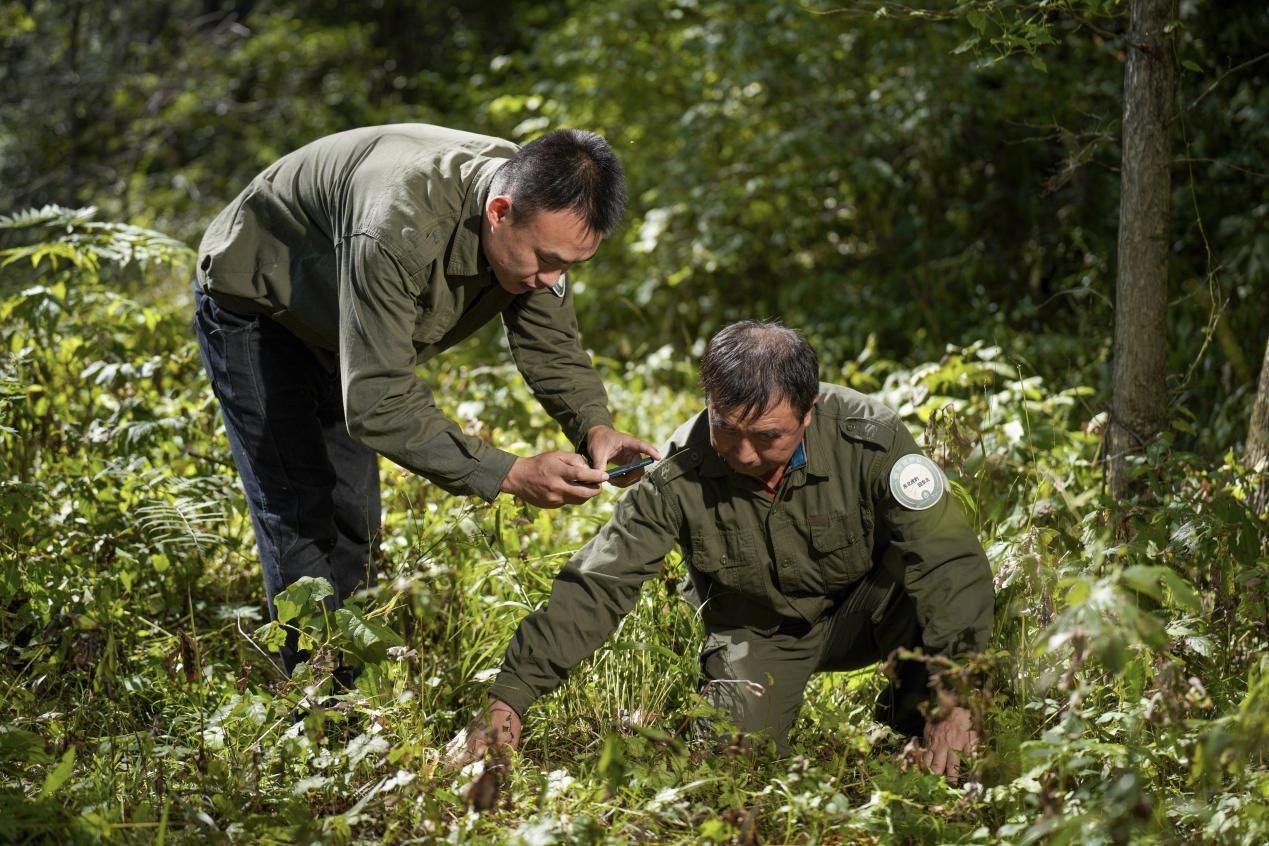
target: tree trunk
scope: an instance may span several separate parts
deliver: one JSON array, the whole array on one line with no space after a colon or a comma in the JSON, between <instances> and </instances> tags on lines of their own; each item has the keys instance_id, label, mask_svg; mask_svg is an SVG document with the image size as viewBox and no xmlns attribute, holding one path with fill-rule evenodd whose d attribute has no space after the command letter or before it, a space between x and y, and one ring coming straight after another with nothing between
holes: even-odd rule
<instances>
[{"instance_id":1,"label":"tree trunk","mask_svg":"<svg viewBox=\"0 0 1269 846\"><path fill-rule=\"evenodd\" d=\"M1252 491L1251 503L1257 514L1264 518L1269 518L1269 342L1267 342L1255 402L1252 413L1246 442L1245 455L1246 463L1252 471L1255 485Z\"/></svg>"},{"instance_id":2,"label":"tree trunk","mask_svg":"<svg viewBox=\"0 0 1269 846\"><path fill-rule=\"evenodd\" d=\"M1122 140L1122 161L1113 360L1112 410L1107 432L1108 477L1112 494L1122 500L1132 491L1127 456L1144 448L1161 432L1166 410L1166 384L1165 380L1168 235L1171 209L1171 147L1170 124L1173 115L1174 73L1171 37L1164 29L1173 17L1173 0L1132 0L1127 41L1128 56L1125 71Z\"/></svg>"}]
</instances>

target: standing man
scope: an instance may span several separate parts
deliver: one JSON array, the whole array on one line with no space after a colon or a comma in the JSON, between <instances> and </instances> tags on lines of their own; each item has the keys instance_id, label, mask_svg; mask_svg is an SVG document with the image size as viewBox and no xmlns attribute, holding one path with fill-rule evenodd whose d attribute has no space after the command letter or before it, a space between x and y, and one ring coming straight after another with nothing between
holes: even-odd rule
<instances>
[{"instance_id":1,"label":"standing man","mask_svg":"<svg viewBox=\"0 0 1269 846\"><path fill-rule=\"evenodd\" d=\"M503 666L490 692L489 725L480 720L450 743L446 757L456 766L482 754L490 741L518 748L522 714L533 701L560 686L571 668L594 652L635 605L642 583L658 574L666 554L677 544L688 566L691 597L707 629L701 659L705 696L746 732L767 734L784 753L811 674L865 667L903 648L921 648L928 654L959 654L984 648L992 628L992 575L982 547L949 494L940 468L923 455L902 421L890 410L852 389L818 382L818 357L802 335L777 324L748 321L725 327L710 340L699 369L707 407L673 434L666 459L619 502L612 518L556 577L549 603L522 621L507 650ZM924 736L925 765L952 778L976 739L967 709L959 707L928 722L919 706L931 697L928 666L919 660L899 661L896 684L879 700L877 717L901 733Z\"/></svg>"},{"instance_id":2,"label":"standing man","mask_svg":"<svg viewBox=\"0 0 1269 846\"><path fill-rule=\"evenodd\" d=\"M624 213L623 170L607 142L593 133L561 129L520 148L507 141L423 124L402 124L359 129L328 136L283 157L256 177L209 227L200 246L195 296L196 332L252 516L271 614L274 595L302 576L325 577L334 586L336 605L373 578L371 551L379 525L378 453L455 494L478 496L489 501L506 492L544 508L579 503L597 494L609 461L625 462L656 449L614 429L604 388L579 340L569 268L590 258ZM559 451L521 458L468 435L436 408L430 387L415 374L416 366L459 342L500 316L514 360L535 396L584 455ZM300 658L291 642L282 655L288 673Z\"/></svg>"}]
</instances>

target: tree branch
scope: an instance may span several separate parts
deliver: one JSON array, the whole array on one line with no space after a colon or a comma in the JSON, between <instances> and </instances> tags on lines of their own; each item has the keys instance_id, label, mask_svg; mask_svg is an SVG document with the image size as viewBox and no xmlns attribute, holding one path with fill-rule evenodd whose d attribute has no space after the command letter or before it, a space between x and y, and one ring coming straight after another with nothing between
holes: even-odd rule
<instances>
[{"instance_id":1,"label":"tree branch","mask_svg":"<svg viewBox=\"0 0 1269 846\"><path fill-rule=\"evenodd\" d=\"M1269 58L1269 51L1248 60L1224 72L1202 92L1184 109L1178 112L1173 118L1173 122L1193 110L1227 78L1235 73Z\"/></svg>"}]
</instances>

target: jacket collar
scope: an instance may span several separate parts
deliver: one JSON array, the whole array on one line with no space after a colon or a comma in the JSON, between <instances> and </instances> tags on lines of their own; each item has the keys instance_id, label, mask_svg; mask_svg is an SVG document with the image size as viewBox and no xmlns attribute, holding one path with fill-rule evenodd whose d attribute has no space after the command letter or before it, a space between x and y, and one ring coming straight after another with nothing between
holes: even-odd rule
<instances>
[{"instance_id":1,"label":"jacket collar","mask_svg":"<svg viewBox=\"0 0 1269 846\"><path fill-rule=\"evenodd\" d=\"M467 188L459 215L459 223L451 239L449 247L449 259L446 265L446 276L472 276L489 273L490 267L481 250L480 241L481 226L485 205L494 173L506 160L478 157L468 164L471 176L467 182Z\"/></svg>"},{"instance_id":2,"label":"jacket collar","mask_svg":"<svg viewBox=\"0 0 1269 846\"><path fill-rule=\"evenodd\" d=\"M835 418L822 414L819 403L812 410L812 421L805 434L803 441L806 451L806 469L807 475L826 479L831 477L832 457L840 436Z\"/></svg>"}]
</instances>

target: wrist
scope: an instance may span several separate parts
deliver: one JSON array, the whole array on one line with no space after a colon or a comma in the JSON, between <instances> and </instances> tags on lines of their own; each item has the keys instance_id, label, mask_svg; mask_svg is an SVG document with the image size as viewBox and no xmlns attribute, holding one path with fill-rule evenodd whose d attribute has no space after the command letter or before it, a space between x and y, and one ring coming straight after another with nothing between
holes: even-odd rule
<instances>
[{"instance_id":1,"label":"wrist","mask_svg":"<svg viewBox=\"0 0 1269 846\"><path fill-rule=\"evenodd\" d=\"M600 423L591 426L585 430L583 442L583 447L589 446L593 439L599 437L615 432L615 430L611 425Z\"/></svg>"},{"instance_id":2,"label":"wrist","mask_svg":"<svg viewBox=\"0 0 1269 846\"><path fill-rule=\"evenodd\" d=\"M593 451L594 441L601 436L604 431L614 431L611 425L604 423L597 423L591 425L584 430L582 438L577 447L577 452L585 458L589 464L593 459Z\"/></svg>"},{"instance_id":3,"label":"wrist","mask_svg":"<svg viewBox=\"0 0 1269 846\"><path fill-rule=\"evenodd\" d=\"M500 709L505 709L515 715L517 719L521 718L521 712L509 703L495 695L488 696L488 706L491 712Z\"/></svg>"},{"instance_id":4,"label":"wrist","mask_svg":"<svg viewBox=\"0 0 1269 846\"><path fill-rule=\"evenodd\" d=\"M518 472L522 465L524 459L520 457L516 457L510 466L507 472L499 486L499 493L517 494L519 490Z\"/></svg>"}]
</instances>

